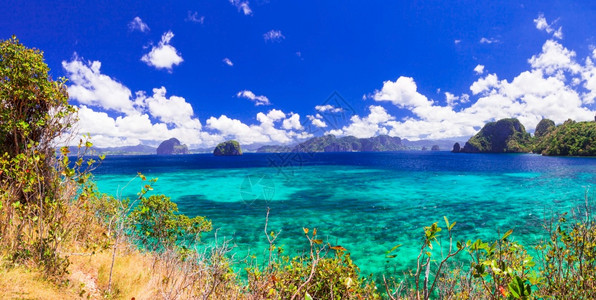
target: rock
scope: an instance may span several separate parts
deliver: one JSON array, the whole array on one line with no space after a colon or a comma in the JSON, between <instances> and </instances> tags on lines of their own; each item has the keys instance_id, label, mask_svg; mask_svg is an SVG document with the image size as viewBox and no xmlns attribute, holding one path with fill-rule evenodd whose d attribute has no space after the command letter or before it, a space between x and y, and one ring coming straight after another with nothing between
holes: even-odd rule
<instances>
[{"instance_id":1,"label":"rock","mask_svg":"<svg viewBox=\"0 0 596 300\"><path fill-rule=\"evenodd\" d=\"M233 140L228 140L230 141L223 142L218 144L215 148L213 152L214 156L236 156L241 155L243 154L240 145L237 141Z\"/></svg>"},{"instance_id":2,"label":"rock","mask_svg":"<svg viewBox=\"0 0 596 300\"><path fill-rule=\"evenodd\" d=\"M549 119L543 119L537 124L534 135L536 138L540 138L544 136L548 133L555 128L555 122Z\"/></svg>"},{"instance_id":3,"label":"rock","mask_svg":"<svg viewBox=\"0 0 596 300\"><path fill-rule=\"evenodd\" d=\"M440 147L438 145L434 145L431 147L431 151L440 151Z\"/></svg>"},{"instance_id":4,"label":"rock","mask_svg":"<svg viewBox=\"0 0 596 300\"><path fill-rule=\"evenodd\" d=\"M579 122L569 120L551 130L545 135L537 139L534 149L534 153L539 153L543 155L556 156L596 156L596 122L587 121Z\"/></svg>"},{"instance_id":5,"label":"rock","mask_svg":"<svg viewBox=\"0 0 596 300\"><path fill-rule=\"evenodd\" d=\"M531 148L530 136L526 131L523 125L516 118L510 118L488 123L474 136L468 141L460 151L466 153L514 153L529 152Z\"/></svg>"},{"instance_id":6,"label":"rock","mask_svg":"<svg viewBox=\"0 0 596 300\"><path fill-rule=\"evenodd\" d=\"M461 147L459 143L456 142L453 146L453 148L451 152L455 153L459 153L461 151Z\"/></svg>"},{"instance_id":7,"label":"rock","mask_svg":"<svg viewBox=\"0 0 596 300\"><path fill-rule=\"evenodd\" d=\"M188 149L186 145L182 144L181 144L179 140L175 138L171 138L171 139L164 141L160 144L156 150L156 153L159 155L185 154L189 154Z\"/></svg>"}]
</instances>

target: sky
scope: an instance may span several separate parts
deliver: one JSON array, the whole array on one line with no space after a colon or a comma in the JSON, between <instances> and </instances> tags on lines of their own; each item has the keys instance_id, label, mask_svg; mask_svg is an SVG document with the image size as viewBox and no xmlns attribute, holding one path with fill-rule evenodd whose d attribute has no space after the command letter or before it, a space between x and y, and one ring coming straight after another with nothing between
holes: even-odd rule
<instances>
[{"instance_id":1,"label":"sky","mask_svg":"<svg viewBox=\"0 0 596 300\"><path fill-rule=\"evenodd\" d=\"M487 122L515 116L531 133L542 118L549 118L560 124L569 118L578 121L593 120L596 112L596 1L316 1L244 0L146 1L30 1L0 0L0 39L7 39L14 35L26 46L42 49L53 78L67 77L70 103L78 107L77 135L90 134L95 145L100 147L144 144L154 146L174 136L192 148L212 147L219 142L235 138L242 144L291 144L322 134L349 135L363 138L386 134L411 140L460 138L472 136Z\"/></svg>"}]
</instances>

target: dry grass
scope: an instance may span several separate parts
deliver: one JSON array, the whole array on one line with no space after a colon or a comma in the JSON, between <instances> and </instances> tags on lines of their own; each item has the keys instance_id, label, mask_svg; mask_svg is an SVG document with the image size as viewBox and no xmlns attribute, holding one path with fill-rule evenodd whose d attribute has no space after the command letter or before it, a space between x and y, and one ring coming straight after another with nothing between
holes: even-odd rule
<instances>
[{"instance_id":1,"label":"dry grass","mask_svg":"<svg viewBox=\"0 0 596 300\"><path fill-rule=\"evenodd\" d=\"M85 286L92 297L107 296L111 294L109 298L116 299L156 299L157 292L153 283L152 284L154 275L151 270L152 259L147 255L139 253L138 251L125 249L117 253L114 265L111 293L108 292L108 285L110 268L112 260L112 252L107 250L90 256L70 256L71 264L69 269L71 280L74 274L82 274L86 275L87 279L92 279L92 283L88 282ZM82 283L85 283L85 276L83 278Z\"/></svg>"},{"instance_id":2,"label":"dry grass","mask_svg":"<svg viewBox=\"0 0 596 300\"><path fill-rule=\"evenodd\" d=\"M41 272L22 267L16 267L9 269L2 268L0 271L0 299L60 299L81 299L74 286L70 285L61 287L45 279Z\"/></svg>"}]
</instances>

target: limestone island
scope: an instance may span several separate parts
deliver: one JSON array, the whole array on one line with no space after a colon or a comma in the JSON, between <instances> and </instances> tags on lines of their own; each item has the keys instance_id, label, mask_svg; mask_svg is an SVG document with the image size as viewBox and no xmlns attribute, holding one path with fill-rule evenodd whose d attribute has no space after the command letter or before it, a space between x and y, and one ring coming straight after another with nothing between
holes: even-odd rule
<instances>
[{"instance_id":1,"label":"limestone island","mask_svg":"<svg viewBox=\"0 0 596 300\"><path fill-rule=\"evenodd\" d=\"M170 155L183 154L187 154L189 153L188 148L185 144L181 144L179 140L175 138L171 138L171 139L166 140L161 143L160 144L156 150L157 155Z\"/></svg>"},{"instance_id":2,"label":"limestone island","mask_svg":"<svg viewBox=\"0 0 596 300\"><path fill-rule=\"evenodd\" d=\"M570 119L557 126L552 120L544 119L539 122L533 136L527 132L522 124L516 118L511 118L488 123L461 148L457 142L454 146L452 152L457 153L526 153L530 152L550 156L596 156L596 121L577 122Z\"/></svg>"},{"instance_id":3,"label":"limestone island","mask_svg":"<svg viewBox=\"0 0 596 300\"><path fill-rule=\"evenodd\" d=\"M223 142L218 144L213 151L214 156L236 156L241 155L243 154L240 145L237 141L233 140L228 140L230 141Z\"/></svg>"}]
</instances>

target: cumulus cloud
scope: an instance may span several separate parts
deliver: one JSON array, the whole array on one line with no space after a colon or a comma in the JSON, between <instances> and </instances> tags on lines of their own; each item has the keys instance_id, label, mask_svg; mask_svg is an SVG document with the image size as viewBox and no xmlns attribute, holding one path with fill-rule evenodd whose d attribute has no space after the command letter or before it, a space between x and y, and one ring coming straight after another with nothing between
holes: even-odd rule
<instances>
[{"instance_id":1,"label":"cumulus cloud","mask_svg":"<svg viewBox=\"0 0 596 300\"><path fill-rule=\"evenodd\" d=\"M581 69L581 67L575 60L576 53L563 47L563 45L553 40L547 40L542 48L542 52L538 55L535 55L530 58L529 62L533 68L542 70L549 75L558 72L569 71L573 73L578 73Z\"/></svg>"},{"instance_id":2,"label":"cumulus cloud","mask_svg":"<svg viewBox=\"0 0 596 300\"><path fill-rule=\"evenodd\" d=\"M166 88L164 87L153 89L153 95L149 97L145 97L144 93L140 94L136 101L141 102L142 100L143 105L153 117L167 124L173 124L179 127L192 128L199 130L201 129L201 124L198 119L192 117L195 115L192 107L184 98L177 96L166 97Z\"/></svg>"},{"instance_id":3,"label":"cumulus cloud","mask_svg":"<svg viewBox=\"0 0 596 300\"><path fill-rule=\"evenodd\" d=\"M372 98L377 101L388 101L401 108L413 109L430 106L432 103L426 96L422 95L417 92L417 86L413 78L401 76L394 82L389 80L384 82L382 89L374 92Z\"/></svg>"},{"instance_id":4,"label":"cumulus cloud","mask_svg":"<svg viewBox=\"0 0 596 300\"><path fill-rule=\"evenodd\" d=\"M222 60L225 64L229 66L233 66L234 65L232 61L228 58L227 57Z\"/></svg>"},{"instance_id":5,"label":"cumulus cloud","mask_svg":"<svg viewBox=\"0 0 596 300\"><path fill-rule=\"evenodd\" d=\"M167 95L166 87L154 88L151 95L142 90L132 94L129 88L107 75L101 73L99 61L85 61L75 55L71 62L63 61L62 64L70 80L69 92L71 100L76 101L79 119L74 134L91 134L94 145L101 147L146 144L155 145L168 138L175 137L192 147L211 147L224 140L232 138L243 144L264 143L290 143L313 136L305 131L300 121L300 115L292 112L287 114L277 109L270 110L266 113L260 112L256 114L257 124L246 124L239 120L224 115L209 118L203 127L191 104L182 97L174 95ZM241 91L238 96L247 97L262 102L266 99L249 91Z\"/></svg>"},{"instance_id":6,"label":"cumulus cloud","mask_svg":"<svg viewBox=\"0 0 596 300\"><path fill-rule=\"evenodd\" d=\"M485 67L486 66L478 64L480 65L478 65L474 68L474 72L477 74L482 74L484 73L484 69Z\"/></svg>"},{"instance_id":7,"label":"cumulus cloud","mask_svg":"<svg viewBox=\"0 0 596 300\"><path fill-rule=\"evenodd\" d=\"M257 119L261 124L247 125L239 120L230 118L224 115L217 118L213 117L209 118L206 122L208 128L218 131L220 136L226 139L233 139L237 140L242 144L265 143L289 143L298 139L303 139L313 136L303 131L297 131L303 129L299 122L299 114L290 113L290 117L286 118L286 114L279 110L273 109L266 114L261 112L257 114ZM282 124L282 129L278 128L279 124Z\"/></svg>"},{"instance_id":8,"label":"cumulus cloud","mask_svg":"<svg viewBox=\"0 0 596 300\"><path fill-rule=\"evenodd\" d=\"M143 22L141 18L137 16L130 22L129 22L128 26L130 31L135 31L146 32L150 30L149 26L145 23Z\"/></svg>"},{"instance_id":9,"label":"cumulus cloud","mask_svg":"<svg viewBox=\"0 0 596 300\"><path fill-rule=\"evenodd\" d=\"M252 11L250 7L249 8L249 3L248 1L236 0L229 0L229 2L233 5L241 12L245 15L252 15Z\"/></svg>"},{"instance_id":10,"label":"cumulus cloud","mask_svg":"<svg viewBox=\"0 0 596 300\"><path fill-rule=\"evenodd\" d=\"M135 111L134 104L132 100L132 93L126 86L114 79L101 73L101 62L97 61L85 61L77 56L76 52L71 62L63 61L62 65L67 74L71 84L68 88L68 92L71 98L84 105L96 106L121 113L131 113Z\"/></svg>"},{"instance_id":11,"label":"cumulus cloud","mask_svg":"<svg viewBox=\"0 0 596 300\"><path fill-rule=\"evenodd\" d=\"M593 120L595 111L589 109L596 96L596 69L590 57L586 58L583 65L576 60L576 54L556 41L548 40L544 44L540 53L531 57L528 61L530 69L515 76L511 81L499 78L497 74L488 74L473 82L470 87L475 102L467 107L455 108L455 104L470 102L470 96L466 94L459 96L445 92L446 106L440 105L418 92L416 82L411 77L400 77L394 81L385 81L381 89L374 92L370 97L376 101L389 102L398 107L409 111L411 115L395 121L379 106L366 117L353 116L350 124L332 133L343 135L369 136L386 132L390 135L414 140L419 139L435 139L466 136L473 135L487 122L514 117L519 119L529 131L534 130L538 122L543 118L549 118L560 124L569 118L580 121ZM381 116L374 119L370 116Z\"/></svg>"},{"instance_id":12,"label":"cumulus cloud","mask_svg":"<svg viewBox=\"0 0 596 300\"><path fill-rule=\"evenodd\" d=\"M271 30L262 35L265 41L278 42L279 42L284 39L285 39L285 37L281 32L280 30Z\"/></svg>"},{"instance_id":13,"label":"cumulus cloud","mask_svg":"<svg viewBox=\"0 0 596 300\"><path fill-rule=\"evenodd\" d=\"M559 28L555 30L553 26L557 21L557 20L551 24L549 24L544 16L545 15L541 13L534 21L535 24L537 29L542 30L550 34L552 33L554 38L562 39L563 37L562 28L560 25Z\"/></svg>"},{"instance_id":14,"label":"cumulus cloud","mask_svg":"<svg viewBox=\"0 0 596 300\"><path fill-rule=\"evenodd\" d=\"M149 66L154 67L158 69L165 69L171 72L173 67L179 65L183 60L183 59L176 49L169 43L174 36L171 30L162 35L161 40L157 46L153 46L150 52L141 57L141 61L145 62Z\"/></svg>"},{"instance_id":15,"label":"cumulus cloud","mask_svg":"<svg viewBox=\"0 0 596 300\"><path fill-rule=\"evenodd\" d=\"M317 115L307 115L307 117L311 122L312 125L318 128L323 128L327 127L327 125L320 114L315 114Z\"/></svg>"},{"instance_id":16,"label":"cumulus cloud","mask_svg":"<svg viewBox=\"0 0 596 300\"><path fill-rule=\"evenodd\" d=\"M388 122L394 119L394 117L388 114L382 106L371 105L369 108L370 114L365 117L360 117L356 115L350 118L350 124L340 129L331 130L326 133L343 136L354 136L358 138L367 138L379 135L384 135L389 133L387 128Z\"/></svg>"},{"instance_id":17,"label":"cumulus cloud","mask_svg":"<svg viewBox=\"0 0 596 300\"><path fill-rule=\"evenodd\" d=\"M235 95L239 98L245 98L250 100L254 102L255 106L270 105L269 99L266 96L262 95L258 96L253 93L252 91L248 90L244 90L239 92Z\"/></svg>"},{"instance_id":18,"label":"cumulus cloud","mask_svg":"<svg viewBox=\"0 0 596 300\"><path fill-rule=\"evenodd\" d=\"M195 11L195 12L188 11L187 16L187 17L185 20L185 21L190 22L202 24L204 23L205 17L203 16L199 16L198 12Z\"/></svg>"},{"instance_id":19,"label":"cumulus cloud","mask_svg":"<svg viewBox=\"0 0 596 300\"><path fill-rule=\"evenodd\" d=\"M315 109L320 112L327 112L336 113L341 112L344 110L340 107L336 107L332 105L328 104L326 105L319 105L315 106Z\"/></svg>"},{"instance_id":20,"label":"cumulus cloud","mask_svg":"<svg viewBox=\"0 0 596 300\"><path fill-rule=\"evenodd\" d=\"M282 127L287 130L294 130L292 129L298 130L302 130L303 128L300 121L300 115L292 112L289 117L282 122Z\"/></svg>"}]
</instances>

